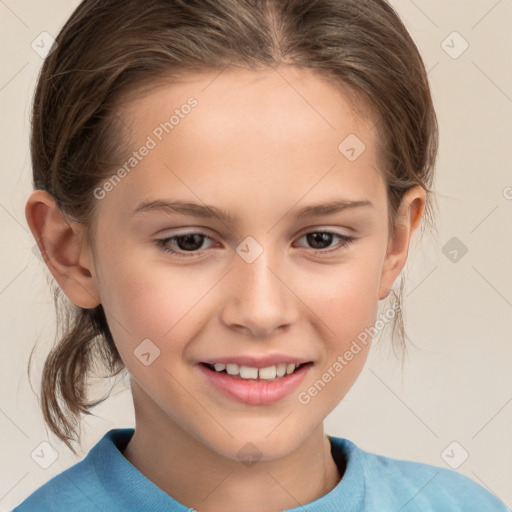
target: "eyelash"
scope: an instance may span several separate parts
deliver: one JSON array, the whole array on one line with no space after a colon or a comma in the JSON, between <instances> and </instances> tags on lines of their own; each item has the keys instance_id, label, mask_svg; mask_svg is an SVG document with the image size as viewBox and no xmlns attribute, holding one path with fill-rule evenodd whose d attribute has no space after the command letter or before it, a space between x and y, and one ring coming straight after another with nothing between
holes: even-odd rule
<instances>
[{"instance_id":1,"label":"eyelash","mask_svg":"<svg viewBox=\"0 0 512 512\"><path fill-rule=\"evenodd\" d=\"M176 251L170 248L169 242L178 238L179 238L191 235L197 235L202 236L208 239L213 240L210 236L202 232L191 232L161 239L157 239L155 242L158 248L163 251L173 254L179 257L193 257L200 252L200 250L192 251ZM304 234L299 238L302 238L310 234L315 234L319 233L333 235L341 240L338 247L334 249L320 249L318 250L312 249L315 254L327 255L336 252L349 246L356 238L329 231L312 231Z\"/></svg>"}]
</instances>

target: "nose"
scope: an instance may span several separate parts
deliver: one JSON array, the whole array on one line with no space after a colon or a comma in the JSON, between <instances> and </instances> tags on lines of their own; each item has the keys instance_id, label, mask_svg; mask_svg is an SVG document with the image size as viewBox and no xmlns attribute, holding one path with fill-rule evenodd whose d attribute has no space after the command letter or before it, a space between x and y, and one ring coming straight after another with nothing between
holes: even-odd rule
<instances>
[{"instance_id":1,"label":"nose","mask_svg":"<svg viewBox=\"0 0 512 512\"><path fill-rule=\"evenodd\" d=\"M254 338L261 339L271 337L275 332L287 329L299 319L298 299L294 293L291 281L291 271L289 266L283 271L286 262L277 263L277 258L270 255L270 251L263 250L262 254L255 260L250 263L237 255L235 260L234 267L230 274L228 288L221 310L220 316L222 323L231 329L235 329Z\"/></svg>"}]
</instances>

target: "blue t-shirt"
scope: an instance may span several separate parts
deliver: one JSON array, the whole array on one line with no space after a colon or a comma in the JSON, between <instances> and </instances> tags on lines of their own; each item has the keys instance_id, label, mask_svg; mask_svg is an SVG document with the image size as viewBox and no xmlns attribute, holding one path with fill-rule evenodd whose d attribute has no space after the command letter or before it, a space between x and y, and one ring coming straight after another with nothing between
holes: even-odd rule
<instances>
[{"instance_id":1,"label":"blue t-shirt","mask_svg":"<svg viewBox=\"0 0 512 512\"><path fill-rule=\"evenodd\" d=\"M314 501L288 510L295 512L414 512L510 512L508 508L491 493L468 477L451 470L422 463L391 458L364 451L347 439L329 436L332 454L342 476L337 486L325 495ZM134 428L109 430L84 459L54 477L35 491L12 512L124 512L128 511L145 512L190 512L189 508L178 502L155 485L134 467L123 455L122 451L134 433Z\"/></svg>"}]
</instances>

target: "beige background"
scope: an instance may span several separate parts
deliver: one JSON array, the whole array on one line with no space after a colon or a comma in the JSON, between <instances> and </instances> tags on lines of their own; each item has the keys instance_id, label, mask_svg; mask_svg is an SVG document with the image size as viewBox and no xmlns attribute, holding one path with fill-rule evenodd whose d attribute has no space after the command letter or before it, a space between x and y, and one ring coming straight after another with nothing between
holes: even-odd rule
<instances>
[{"instance_id":1,"label":"beige background","mask_svg":"<svg viewBox=\"0 0 512 512\"><path fill-rule=\"evenodd\" d=\"M386 350L374 346L362 375L340 405L326 420L327 433L351 439L363 449L390 456L448 467L446 460L458 462L466 450L470 456L455 469L488 488L512 508L512 271L512 176L511 137L512 101L511 32L512 0L396 0L392 1L419 46L428 69L440 125L441 143L436 185L439 207L439 235L422 239L420 248L412 248L406 271L405 324L417 347L411 347L402 373L398 361ZM0 274L0 307L2 339L0 410L1 445L0 470L0 512L10 510L33 490L81 458L111 428L133 425L133 411L129 390L118 384L113 397L96 410L96 416L84 421L83 453L76 458L46 430L34 391L38 391L39 371L54 334L54 311L43 263L32 252L34 244L24 218L24 204L32 186L28 145L30 101L42 59L30 46L43 30L56 35L78 1L0 0L2 67L0 73L1 135L2 146L0 205L2 244ZM48 441L59 455L56 461L44 470L30 456L42 441ZM454 236L469 250L452 262L442 250ZM38 353L31 389L26 370L29 353L37 339ZM469 44L467 50L455 59L464 42L455 31ZM441 456L453 441L451 458Z\"/></svg>"}]
</instances>

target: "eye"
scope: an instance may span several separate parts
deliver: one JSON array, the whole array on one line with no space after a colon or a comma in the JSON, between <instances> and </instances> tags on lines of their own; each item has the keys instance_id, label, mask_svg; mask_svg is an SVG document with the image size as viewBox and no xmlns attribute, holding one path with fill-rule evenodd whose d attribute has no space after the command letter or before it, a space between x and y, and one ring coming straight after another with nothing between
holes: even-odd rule
<instances>
[{"instance_id":1,"label":"eye","mask_svg":"<svg viewBox=\"0 0 512 512\"><path fill-rule=\"evenodd\" d=\"M306 237L307 243L311 245L313 249L318 249L313 252L323 254L329 254L335 252L344 248L354 241L355 238L328 231L314 231L304 234L299 240ZM341 241L332 249L325 250L324 247L329 246L335 238Z\"/></svg>"},{"instance_id":2,"label":"eye","mask_svg":"<svg viewBox=\"0 0 512 512\"><path fill-rule=\"evenodd\" d=\"M205 239L213 241L211 237L204 233L200 232L191 232L183 234L156 240L155 243L161 250L182 257L191 257L205 248L202 246ZM354 241L355 238L328 231L315 231L304 234L299 240L306 237L308 243L312 245L315 253L328 254L335 252L344 248ZM336 239L340 240L337 247L327 250L322 247L329 246Z\"/></svg>"},{"instance_id":3,"label":"eye","mask_svg":"<svg viewBox=\"0 0 512 512\"><path fill-rule=\"evenodd\" d=\"M157 240L156 243L159 248L165 252L169 252L178 256L182 256L186 257L191 256L200 249L203 244L204 238L213 241L212 238L204 233L198 232L193 232ZM173 249L173 245L178 247L178 250ZM191 254L185 254L187 253L193 253Z\"/></svg>"}]
</instances>

